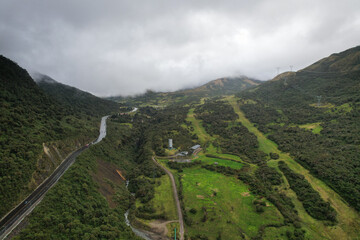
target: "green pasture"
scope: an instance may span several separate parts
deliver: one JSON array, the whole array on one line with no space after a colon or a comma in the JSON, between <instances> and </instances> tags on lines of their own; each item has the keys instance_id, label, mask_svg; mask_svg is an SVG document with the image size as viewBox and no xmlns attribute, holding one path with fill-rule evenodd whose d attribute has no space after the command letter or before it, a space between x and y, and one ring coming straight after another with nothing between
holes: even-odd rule
<instances>
[{"instance_id":1,"label":"green pasture","mask_svg":"<svg viewBox=\"0 0 360 240\"><path fill-rule=\"evenodd\" d=\"M164 175L158 179L156 180L161 184L155 187L155 195L153 199L152 198L151 203L156 210L157 214L158 213L164 212L168 220L177 220L178 218L177 214L175 201L173 196L172 187L170 179L168 175Z\"/></svg>"},{"instance_id":2,"label":"green pasture","mask_svg":"<svg viewBox=\"0 0 360 240\"><path fill-rule=\"evenodd\" d=\"M204 164L208 164L212 165L216 163L218 163L218 166L221 166L230 167L234 169L241 169L243 165L242 163L233 161L231 160L226 160L218 158L213 158L207 157L203 155L201 155L195 160L201 160Z\"/></svg>"},{"instance_id":3,"label":"green pasture","mask_svg":"<svg viewBox=\"0 0 360 240\"><path fill-rule=\"evenodd\" d=\"M239 232L243 232L246 237L253 237L257 235L259 227L264 224L275 223L281 223L283 219L281 215L273 205L266 201L267 206L262 214L256 212L252 202L256 197L249 193L248 187L240 181L233 177L228 177L216 172L212 172L202 168L186 168L183 172L183 179L182 177L185 208L188 215L193 223L191 226L186 226L187 231L190 236L194 236L198 234L202 234L207 236L211 239L216 239L220 234L223 239L238 239ZM194 208L197 212L194 214L189 211ZM205 214L207 216L206 222L203 220Z\"/></svg>"}]
</instances>

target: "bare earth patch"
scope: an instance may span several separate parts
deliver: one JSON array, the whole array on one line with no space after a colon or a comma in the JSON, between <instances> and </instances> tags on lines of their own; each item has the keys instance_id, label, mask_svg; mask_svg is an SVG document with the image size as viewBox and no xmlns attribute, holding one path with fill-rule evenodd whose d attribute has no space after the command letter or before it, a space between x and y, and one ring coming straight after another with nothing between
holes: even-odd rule
<instances>
[{"instance_id":1,"label":"bare earth patch","mask_svg":"<svg viewBox=\"0 0 360 240\"><path fill-rule=\"evenodd\" d=\"M115 191L115 190L112 185L120 185L123 181L120 176L117 172L117 169L115 165L111 163L98 159L97 162L98 165L96 174L92 174L93 180L99 184L99 192L107 199L108 203L111 208L115 208L116 204L112 201L112 196L114 195Z\"/></svg>"},{"instance_id":2,"label":"bare earth patch","mask_svg":"<svg viewBox=\"0 0 360 240\"><path fill-rule=\"evenodd\" d=\"M166 221L162 220L155 220L149 223L149 224L151 228L151 231L157 234L157 238L155 239L170 239L167 237L168 231L168 229L166 225L170 223L177 222L179 221L177 220Z\"/></svg>"},{"instance_id":3,"label":"bare earth patch","mask_svg":"<svg viewBox=\"0 0 360 240\"><path fill-rule=\"evenodd\" d=\"M199 199L204 199L204 196L202 195L197 195L195 196Z\"/></svg>"},{"instance_id":4,"label":"bare earth patch","mask_svg":"<svg viewBox=\"0 0 360 240\"><path fill-rule=\"evenodd\" d=\"M244 192L240 194L245 197L251 196L250 195L250 193L248 192Z\"/></svg>"}]
</instances>

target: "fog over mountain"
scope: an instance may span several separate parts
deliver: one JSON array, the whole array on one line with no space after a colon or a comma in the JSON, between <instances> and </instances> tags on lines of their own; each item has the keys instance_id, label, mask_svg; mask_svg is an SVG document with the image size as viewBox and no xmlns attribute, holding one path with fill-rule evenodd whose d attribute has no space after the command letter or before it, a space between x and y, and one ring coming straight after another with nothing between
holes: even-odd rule
<instances>
[{"instance_id":1,"label":"fog over mountain","mask_svg":"<svg viewBox=\"0 0 360 240\"><path fill-rule=\"evenodd\" d=\"M68 84L101 96L137 94L149 89L166 91L199 85L220 77L244 75L263 80L269 79L276 75L278 66L280 72L290 70L290 64L296 71L323 57L358 45L360 37L360 2L356 0L332 1L292 1L279 0L247 1L215 1L211 0L195 1L90 1L45 1L5 0L0 2L0 53L10 58L28 70L44 73L63 83Z\"/></svg>"}]
</instances>

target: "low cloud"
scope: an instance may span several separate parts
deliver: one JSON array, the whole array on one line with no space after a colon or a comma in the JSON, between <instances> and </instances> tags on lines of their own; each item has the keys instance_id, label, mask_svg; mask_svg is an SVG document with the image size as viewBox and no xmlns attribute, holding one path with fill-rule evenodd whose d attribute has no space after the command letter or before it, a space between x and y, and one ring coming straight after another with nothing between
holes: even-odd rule
<instances>
[{"instance_id":1,"label":"low cloud","mask_svg":"<svg viewBox=\"0 0 360 240\"><path fill-rule=\"evenodd\" d=\"M101 96L138 94L150 89L161 91L171 91L186 87L198 85L219 77L241 75L245 75L263 80L273 78L279 66L281 71L288 71L293 64L295 70L302 68L327 55L358 45L360 37L360 2L356 0L332 1L290 1L286 0L245 2L241 1L118 1L83 1L5 0L0 3L0 53L12 59L28 70L41 72L50 76L60 82L80 88Z\"/></svg>"}]
</instances>

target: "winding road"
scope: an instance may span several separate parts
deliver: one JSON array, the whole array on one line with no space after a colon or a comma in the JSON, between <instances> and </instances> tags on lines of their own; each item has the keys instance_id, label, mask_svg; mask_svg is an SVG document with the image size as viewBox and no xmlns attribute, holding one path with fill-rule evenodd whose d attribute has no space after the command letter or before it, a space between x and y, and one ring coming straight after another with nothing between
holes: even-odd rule
<instances>
[{"instance_id":1,"label":"winding road","mask_svg":"<svg viewBox=\"0 0 360 240\"><path fill-rule=\"evenodd\" d=\"M42 199L50 188L55 185L55 184L72 164L75 162L77 156L89 147L84 146L69 155L56 169L43 183L39 186L22 202L7 214L0 222L0 239L5 239L8 234L36 207L36 205L40 203ZM95 144L101 141L106 135L106 120L109 116L104 116L101 121L99 137L95 141L89 144Z\"/></svg>"},{"instance_id":2,"label":"winding road","mask_svg":"<svg viewBox=\"0 0 360 240\"><path fill-rule=\"evenodd\" d=\"M165 171L170 178L171 180L173 191L174 198L176 203L178 215L180 227L180 240L184 240L184 225L182 212L176 186L173 174L167 169L159 163L156 160L154 156L152 159L155 163L157 165Z\"/></svg>"}]
</instances>

